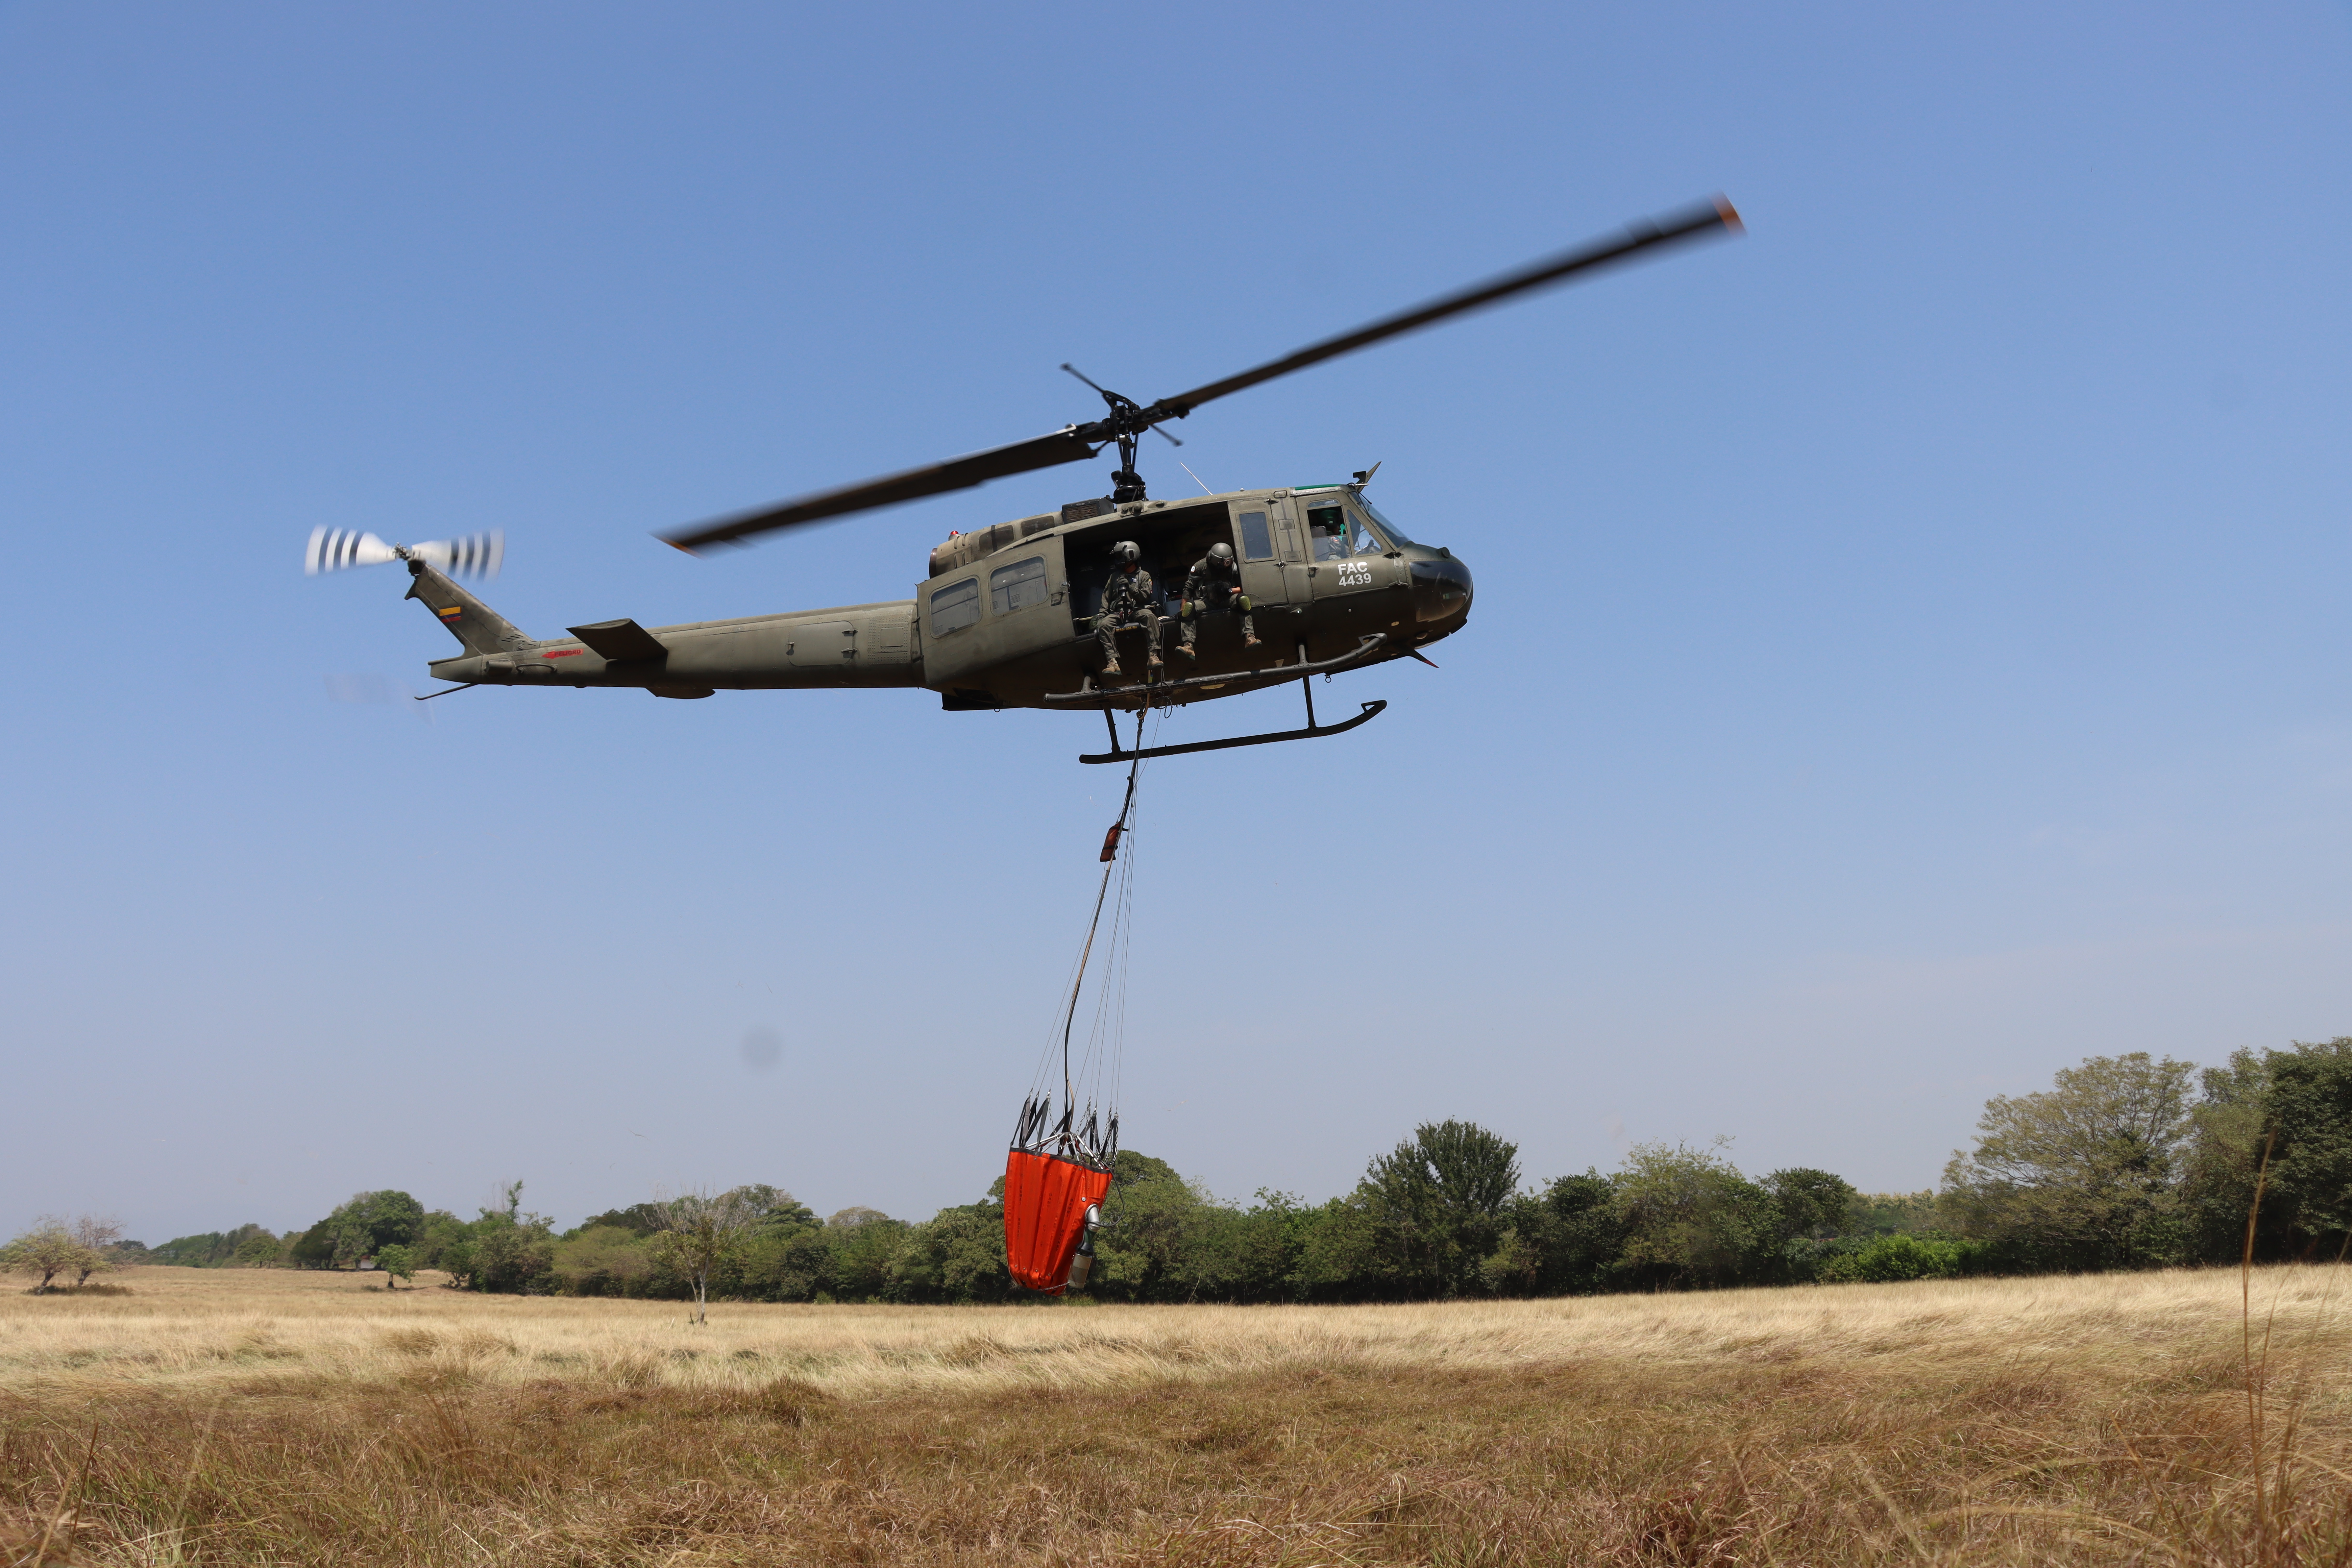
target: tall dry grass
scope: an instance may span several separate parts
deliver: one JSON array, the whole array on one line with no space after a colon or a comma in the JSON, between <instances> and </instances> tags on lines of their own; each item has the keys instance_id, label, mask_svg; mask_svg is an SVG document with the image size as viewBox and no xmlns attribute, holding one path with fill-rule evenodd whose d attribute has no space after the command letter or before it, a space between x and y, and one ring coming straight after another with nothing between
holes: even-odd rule
<instances>
[{"instance_id":1,"label":"tall dry grass","mask_svg":"<svg viewBox=\"0 0 2352 1568\"><path fill-rule=\"evenodd\" d=\"M136 1269L127 1298L0 1296L0 1521L27 1553L43 1534L88 1563L2352 1563L2352 1436L2338 1268L2256 1269L2242 1312L2236 1274L2211 1272L1741 1291L1683 1296L1367 1308L934 1308L719 1306L698 1330L677 1304L486 1298L429 1289L388 1293L352 1276Z\"/></svg>"}]
</instances>

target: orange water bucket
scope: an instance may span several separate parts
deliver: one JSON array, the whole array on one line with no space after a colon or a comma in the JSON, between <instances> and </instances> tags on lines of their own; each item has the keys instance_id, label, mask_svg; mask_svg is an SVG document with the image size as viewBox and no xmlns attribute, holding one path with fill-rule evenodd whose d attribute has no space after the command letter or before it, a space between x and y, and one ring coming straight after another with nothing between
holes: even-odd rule
<instances>
[{"instance_id":1,"label":"orange water bucket","mask_svg":"<svg viewBox=\"0 0 2352 1568\"><path fill-rule=\"evenodd\" d=\"M1005 1176L1004 1218L1007 1262L1013 1278L1024 1288L1050 1294L1062 1294L1067 1285L1072 1260L1083 1237L1088 1209L1101 1201L1111 1183L1111 1173L1062 1157L1015 1148L1009 1152Z\"/></svg>"}]
</instances>

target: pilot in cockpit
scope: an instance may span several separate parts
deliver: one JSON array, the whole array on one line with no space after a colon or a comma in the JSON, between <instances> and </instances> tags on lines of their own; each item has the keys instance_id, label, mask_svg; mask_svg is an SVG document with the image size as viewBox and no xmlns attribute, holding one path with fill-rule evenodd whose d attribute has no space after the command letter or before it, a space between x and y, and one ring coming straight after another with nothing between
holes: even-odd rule
<instances>
[{"instance_id":1,"label":"pilot in cockpit","mask_svg":"<svg viewBox=\"0 0 2352 1568\"><path fill-rule=\"evenodd\" d=\"M1343 561L1356 555L1380 552L1384 547L1365 521L1341 505L1310 508L1307 514L1312 559L1317 562Z\"/></svg>"}]
</instances>

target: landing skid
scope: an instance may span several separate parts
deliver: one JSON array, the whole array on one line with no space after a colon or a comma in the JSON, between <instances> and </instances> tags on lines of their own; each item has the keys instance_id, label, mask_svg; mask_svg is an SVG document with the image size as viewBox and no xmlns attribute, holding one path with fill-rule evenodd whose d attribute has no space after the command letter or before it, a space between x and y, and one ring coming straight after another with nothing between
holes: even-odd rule
<instances>
[{"instance_id":1,"label":"landing skid","mask_svg":"<svg viewBox=\"0 0 2352 1568\"><path fill-rule=\"evenodd\" d=\"M1122 750L1108 705L1103 711L1111 735L1112 750L1105 753L1081 754L1079 762L1090 764L1122 763L1204 752L1331 736L1360 727L1382 712L1388 705L1384 700L1363 702L1359 715L1329 726L1318 726L1314 718L1311 681L1303 678L1300 683L1306 698L1307 725L1303 729L1137 750Z\"/></svg>"}]
</instances>

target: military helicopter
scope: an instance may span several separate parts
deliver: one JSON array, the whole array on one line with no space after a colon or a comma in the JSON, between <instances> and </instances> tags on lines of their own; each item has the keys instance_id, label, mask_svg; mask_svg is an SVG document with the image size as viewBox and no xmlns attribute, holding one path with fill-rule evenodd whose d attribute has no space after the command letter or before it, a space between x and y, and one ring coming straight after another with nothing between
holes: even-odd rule
<instances>
[{"instance_id":1,"label":"military helicopter","mask_svg":"<svg viewBox=\"0 0 2352 1568\"><path fill-rule=\"evenodd\" d=\"M534 639L493 611L452 576L494 574L503 546L498 534L411 546L321 527L309 540L306 572L402 560L414 579L406 595L424 602L466 649L427 667L451 691L482 685L636 688L667 699L702 699L720 689L925 687L950 711L1028 708L1102 712L1112 748L1082 763L1129 762L1113 715L1223 698L1296 680L1307 690L1306 728L1147 749L1157 756L1336 735L1370 721L1387 705L1374 700L1340 722L1317 723L1310 679L1411 657L1465 626L1474 595L1470 570L1448 550L1415 542L1366 495L1378 463L1343 483L1286 486L1154 501L1137 468L1139 440L1164 426L1213 400L1400 334L1691 240L1742 231L1738 214L1720 196L1586 244L1180 395L1142 405L1063 366L1103 397L1105 416L1034 438L721 519L662 538L688 553L1027 472L1118 451L1110 495L954 535L932 550L917 598L648 628L627 617L572 626L566 638ZM1132 658L1137 678L1108 676L1094 623L1118 545L1129 541L1156 581L1166 631L1191 563L1221 543L1234 553L1242 594L1260 636L1246 645L1231 615L1203 616L1194 658L1160 668ZM1142 626L1118 635L1141 643Z\"/></svg>"}]
</instances>

